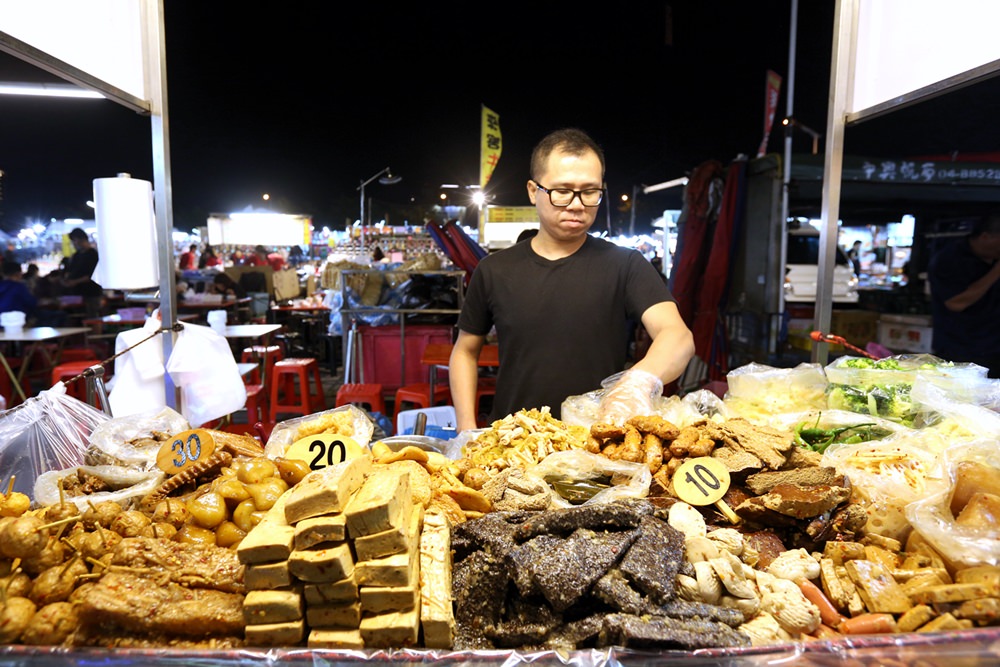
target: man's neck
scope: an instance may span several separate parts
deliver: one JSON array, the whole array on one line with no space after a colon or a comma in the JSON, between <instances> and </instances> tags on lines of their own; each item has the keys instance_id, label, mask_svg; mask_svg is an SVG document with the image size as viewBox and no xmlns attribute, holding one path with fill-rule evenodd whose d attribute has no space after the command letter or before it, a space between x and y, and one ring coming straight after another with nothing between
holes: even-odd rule
<instances>
[{"instance_id":1,"label":"man's neck","mask_svg":"<svg viewBox=\"0 0 1000 667\"><path fill-rule=\"evenodd\" d=\"M534 252L545 259L552 260L557 260L570 256L579 250L586 241L586 236L570 241L560 241L551 237L546 235L538 234L530 240L531 247Z\"/></svg>"}]
</instances>

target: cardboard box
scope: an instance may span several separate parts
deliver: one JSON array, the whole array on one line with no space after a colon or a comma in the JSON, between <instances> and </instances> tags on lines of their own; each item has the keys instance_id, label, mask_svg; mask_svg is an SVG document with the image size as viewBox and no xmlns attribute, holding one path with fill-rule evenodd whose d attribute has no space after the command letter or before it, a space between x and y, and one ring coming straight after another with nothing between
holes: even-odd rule
<instances>
[{"instance_id":1,"label":"cardboard box","mask_svg":"<svg viewBox=\"0 0 1000 667\"><path fill-rule=\"evenodd\" d=\"M832 310L831 315L831 323L829 333L844 338L847 342L859 347L864 348L867 343L876 340L878 335L878 324L880 316L878 312L865 310Z\"/></svg>"},{"instance_id":2,"label":"cardboard box","mask_svg":"<svg viewBox=\"0 0 1000 667\"><path fill-rule=\"evenodd\" d=\"M931 353L932 347L932 332L931 317L926 315L896 315L884 314L879 317L878 328L878 342L896 354L905 353Z\"/></svg>"}]
</instances>

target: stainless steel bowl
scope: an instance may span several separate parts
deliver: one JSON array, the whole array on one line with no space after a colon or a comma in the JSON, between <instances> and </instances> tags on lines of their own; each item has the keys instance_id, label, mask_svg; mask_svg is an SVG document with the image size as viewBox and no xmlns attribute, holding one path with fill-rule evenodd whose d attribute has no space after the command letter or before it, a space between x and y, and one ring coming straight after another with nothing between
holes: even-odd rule
<instances>
[{"instance_id":1,"label":"stainless steel bowl","mask_svg":"<svg viewBox=\"0 0 1000 667\"><path fill-rule=\"evenodd\" d=\"M440 453L444 453L446 441L441 439L428 436L416 435L400 435L383 438L380 441L385 444L393 451L398 451L407 446L414 446L424 450Z\"/></svg>"}]
</instances>

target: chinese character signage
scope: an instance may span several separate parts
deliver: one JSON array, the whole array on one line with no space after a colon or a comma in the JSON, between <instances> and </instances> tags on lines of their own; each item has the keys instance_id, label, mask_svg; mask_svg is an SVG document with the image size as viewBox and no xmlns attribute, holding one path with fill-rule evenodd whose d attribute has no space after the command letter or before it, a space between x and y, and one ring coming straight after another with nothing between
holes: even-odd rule
<instances>
[{"instance_id":1,"label":"chinese character signage","mask_svg":"<svg viewBox=\"0 0 1000 667\"><path fill-rule=\"evenodd\" d=\"M482 110L481 162L480 171L480 188L485 187L489 180L500 158L502 145L498 114L483 105Z\"/></svg>"}]
</instances>

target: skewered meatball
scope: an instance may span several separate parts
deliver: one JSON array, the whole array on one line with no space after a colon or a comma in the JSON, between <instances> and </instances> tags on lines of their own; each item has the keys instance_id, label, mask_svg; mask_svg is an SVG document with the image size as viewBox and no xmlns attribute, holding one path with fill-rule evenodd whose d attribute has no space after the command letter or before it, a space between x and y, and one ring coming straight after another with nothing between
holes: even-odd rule
<instances>
[{"instance_id":1,"label":"skewered meatball","mask_svg":"<svg viewBox=\"0 0 1000 667\"><path fill-rule=\"evenodd\" d=\"M61 644L75 631L79 624L79 619L74 605L68 602L62 601L46 605L37 611L31 619L29 626L22 634L22 643L30 645L56 645Z\"/></svg>"},{"instance_id":2,"label":"skewered meatball","mask_svg":"<svg viewBox=\"0 0 1000 667\"><path fill-rule=\"evenodd\" d=\"M29 598L18 596L8 596L5 602L0 605L0 644L10 644L17 643L28 626L36 610L36 605Z\"/></svg>"}]
</instances>

